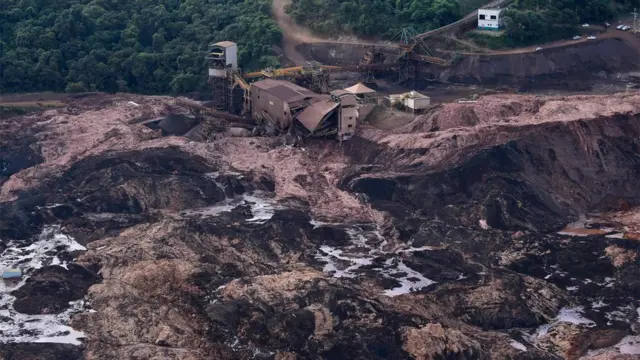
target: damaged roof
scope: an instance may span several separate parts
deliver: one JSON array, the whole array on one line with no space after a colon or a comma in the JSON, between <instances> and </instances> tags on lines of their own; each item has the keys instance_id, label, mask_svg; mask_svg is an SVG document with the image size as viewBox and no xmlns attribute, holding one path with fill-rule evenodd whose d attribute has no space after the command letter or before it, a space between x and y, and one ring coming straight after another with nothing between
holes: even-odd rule
<instances>
[{"instance_id":1,"label":"damaged roof","mask_svg":"<svg viewBox=\"0 0 640 360\"><path fill-rule=\"evenodd\" d=\"M317 127L337 108L339 104L330 100L323 101L317 102L306 108L302 112L296 116L297 120L308 130L313 133Z\"/></svg>"},{"instance_id":2,"label":"damaged roof","mask_svg":"<svg viewBox=\"0 0 640 360\"><path fill-rule=\"evenodd\" d=\"M307 98L315 97L320 95L307 89L290 82L282 80L266 79L251 84L261 90L266 91L283 101L288 103L298 101Z\"/></svg>"}]
</instances>

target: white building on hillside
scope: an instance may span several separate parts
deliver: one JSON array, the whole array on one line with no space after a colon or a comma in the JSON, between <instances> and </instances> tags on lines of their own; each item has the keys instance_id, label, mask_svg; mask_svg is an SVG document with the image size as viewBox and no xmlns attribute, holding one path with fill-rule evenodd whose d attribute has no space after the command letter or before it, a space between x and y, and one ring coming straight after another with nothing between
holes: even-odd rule
<instances>
[{"instance_id":1,"label":"white building on hillside","mask_svg":"<svg viewBox=\"0 0 640 360\"><path fill-rule=\"evenodd\" d=\"M500 16L502 9L478 9L478 28L485 30L497 30L501 27L502 23Z\"/></svg>"}]
</instances>

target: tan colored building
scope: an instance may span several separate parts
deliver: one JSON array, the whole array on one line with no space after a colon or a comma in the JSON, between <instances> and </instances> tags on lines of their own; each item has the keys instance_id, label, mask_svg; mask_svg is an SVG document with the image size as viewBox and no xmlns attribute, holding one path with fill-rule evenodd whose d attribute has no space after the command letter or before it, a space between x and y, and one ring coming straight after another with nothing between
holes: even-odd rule
<instances>
[{"instance_id":1,"label":"tan colored building","mask_svg":"<svg viewBox=\"0 0 640 360\"><path fill-rule=\"evenodd\" d=\"M251 83L252 117L258 121L267 121L276 125L279 131L287 129L291 125L296 114L303 110L316 100L320 95L288 81L269 79Z\"/></svg>"},{"instance_id":2,"label":"tan colored building","mask_svg":"<svg viewBox=\"0 0 640 360\"><path fill-rule=\"evenodd\" d=\"M346 90L336 90L331 93L332 97L340 104L338 111L338 129L337 138L341 141L350 139L355 133L359 115L358 102L355 94Z\"/></svg>"},{"instance_id":3,"label":"tan colored building","mask_svg":"<svg viewBox=\"0 0 640 360\"><path fill-rule=\"evenodd\" d=\"M340 105L334 101L328 96L325 95L316 102L304 109L301 113L296 116L296 120L308 131L311 136L317 136L335 132L338 125L338 120L336 110Z\"/></svg>"},{"instance_id":4,"label":"tan colored building","mask_svg":"<svg viewBox=\"0 0 640 360\"><path fill-rule=\"evenodd\" d=\"M358 103L357 107L358 109L358 121L365 121L369 114L374 110L377 105L376 91L368 87L361 83L359 83L344 90L347 91L355 95L356 99Z\"/></svg>"},{"instance_id":5,"label":"tan colored building","mask_svg":"<svg viewBox=\"0 0 640 360\"><path fill-rule=\"evenodd\" d=\"M329 95L318 94L288 81L269 79L251 83L252 116L256 121L274 125L277 131L281 132L286 130L295 123L309 136L336 136L338 140L349 140L355 133L359 115L359 102L355 93L345 90L335 90Z\"/></svg>"}]
</instances>

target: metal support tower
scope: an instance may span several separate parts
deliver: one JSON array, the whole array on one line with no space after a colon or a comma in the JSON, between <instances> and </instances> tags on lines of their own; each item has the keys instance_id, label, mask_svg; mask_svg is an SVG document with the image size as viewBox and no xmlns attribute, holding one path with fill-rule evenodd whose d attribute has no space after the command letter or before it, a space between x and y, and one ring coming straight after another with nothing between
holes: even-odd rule
<instances>
[{"instance_id":1,"label":"metal support tower","mask_svg":"<svg viewBox=\"0 0 640 360\"><path fill-rule=\"evenodd\" d=\"M638 13L636 8L635 7L633 13L630 13L634 16L633 31L634 33L639 31L638 30L637 25Z\"/></svg>"},{"instance_id":2,"label":"metal support tower","mask_svg":"<svg viewBox=\"0 0 640 360\"><path fill-rule=\"evenodd\" d=\"M228 83L228 79L221 77L211 77L209 81L212 86L212 93L214 108L220 111L226 111L231 100L229 88Z\"/></svg>"},{"instance_id":3,"label":"metal support tower","mask_svg":"<svg viewBox=\"0 0 640 360\"><path fill-rule=\"evenodd\" d=\"M216 110L225 111L233 108L234 71L238 70L237 61L237 44L229 41L223 41L208 45L208 52L206 58L209 70L208 77L208 81L212 87L212 93L214 106Z\"/></svg>"}]
</instances>

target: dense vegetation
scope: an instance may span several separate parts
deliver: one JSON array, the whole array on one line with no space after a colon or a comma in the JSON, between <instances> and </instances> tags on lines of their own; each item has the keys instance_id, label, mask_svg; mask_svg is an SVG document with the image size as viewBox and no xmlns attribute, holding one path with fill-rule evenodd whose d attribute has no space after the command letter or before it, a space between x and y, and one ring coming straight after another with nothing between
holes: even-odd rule
<instances>
[{"instance_id":1,"label":"dense vegetation","mask_svg":"<svg viewBox=\"0 0 640 360\"><path fill-rule=\"evenodd\" d=\"M296 22L306 25L316 32L325 34L346 33L352 33L357 35L391 37L396 36L404 27L413 27L420 32L439 27L460 19L463 14L486 2L482 0L332 0L293 0L287 11Z\"/></svg>"},{"instance_id":2,"label":"dense vegetation","mask_svg":"<svg viewBox=\"0 0 640 360\"><path fill-rule=\"evenodd\" d=\"M502 14L506 32L504 37L488 36L472 33L468 34L478 45L495 48L515 47L562 39L568 39L575 35L583 33L589 34L593 32L592 27L584 28L580 27L580 24L600 25L618 15L626 15L637 4L637 0L620 0L616 1L604 0L557 0L552 2L545 0L516 0L514 4Z\"/></svg>"},{"instance_id":3,"label":"dense vegetation","mask_svg":"<svg viewBox=\"0 0 640 360\"><path fill-rule=\"evenodd\" d=\"M513 45L519 45L570 37L575 34L576 27L582 23L600 24L613 17L617 9L610 0L556 0L552 2L547 0L517 0L514 5L503 13L503 19L507 37Z\"/></svg>"},{"instance_id":4,"label":"dense vegetation","mask_svg":"<svg viewBox=\"0 0 640 360\"><path fill-rule=\"evenodd\" d=\"M271 0L0 0L0 92L68 91L73 92L92 90L149 93L183 93L206 89L206 63L204 59L207 44L213 41L232 40L239 44L239 58L242 68L277 65L278 61L270 48L281 40L281 32L270 15ZM348 33L359 35L393 38L406 26L423 31L453 22L466 13L486 2L486 0L295 0L287 10L295 20L325 34ZM570 35L581 22L600 22L623 10L628 11L637 0L546 0L518 0L504 15L507 35L499 41L512 46L548 40Z\"/></svg>"},{"instance_id":5,"label":"dense vegetation","mask_svg":"<svg viewBox=\"0 0 640 360\"><path fill-rule=\"evenodd\" d=\"M278 61L271 54L271 46L281 40L280 30L270 16L271 0L5 0L0 2L0 92L57 91L82 91L86 90L127 91L146 93L187 92L203 89L206 85L206 63L204 59L208 42L232 39L239 43L239 59L242 66L272 65Z\"/></svg>"},{"instance_id":6,"label":"dense vegetation","mask_svg":"<svg viewBox=\"0 0 640 360\"><path fill-rule=\"evenodd\" d=\"M421 32L447 24L460 18L472 10L485 4L489 0L293 0L292 4L287 10L294 20L309 27L314 31L325 34L348 33L363 36L371 36L393 38L403 27L412 27ZM585 22L600 23L613 17L616 13L629 10L637 0L622 0L614 2L609 0L517 0L503 13L507 36L503 39L489 38L504 45L515 46L573 36L578 25Z\"/></svg>"}]
</instances>

